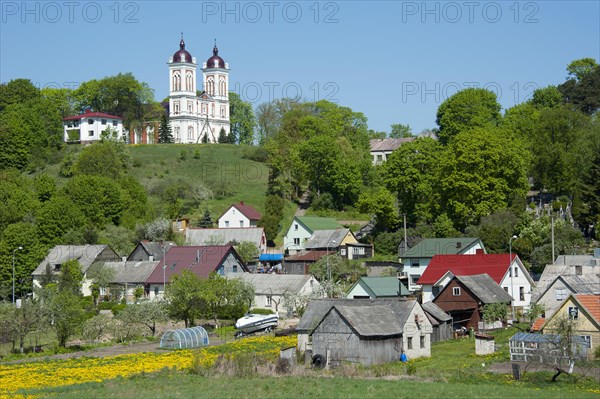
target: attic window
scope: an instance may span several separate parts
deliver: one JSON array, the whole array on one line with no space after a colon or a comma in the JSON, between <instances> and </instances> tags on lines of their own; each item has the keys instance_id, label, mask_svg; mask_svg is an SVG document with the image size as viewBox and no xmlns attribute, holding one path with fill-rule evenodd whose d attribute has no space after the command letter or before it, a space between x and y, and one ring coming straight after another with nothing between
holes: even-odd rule
<instances>
[{"instance_id":1,"label":"attic window","mask_svg":"<svg viewBox=\"0 0 600 399\"><path fill-rule=\"evenodd\" d=\"M568 310L568 314L569 318L573 320L577 320L578 318L578 308L576 307L569 307Z\"/></svg>"},{"instance_id":2,"label":"attic window","mask_svg":"<svg viewBox=\"0 0 600 399\"><path fill-rule=\"evenodd\" d=\"M582 275L582 266L580 265L576 265L575 268L575 274L578 275Z\"/></svg>"},{"instance_id":3,"label":"attic window","mask_svg":"<svg viewBox=\"0 0 600 399\"><path fill-rule=\"evenodd\" d=\"M460 287L453 287L453 296L460 296L461 294Z\"/></svg>"}]
</instances>

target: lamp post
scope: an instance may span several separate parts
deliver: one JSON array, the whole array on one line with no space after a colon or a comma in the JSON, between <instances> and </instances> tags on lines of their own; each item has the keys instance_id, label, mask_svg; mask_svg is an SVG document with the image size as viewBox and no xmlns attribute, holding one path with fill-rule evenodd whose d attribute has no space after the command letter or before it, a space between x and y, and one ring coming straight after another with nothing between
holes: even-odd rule
<instances>
[{"instance_id":1,"label":"lamp post","mask_svg":"<svg viewBox=\"0 0 600 399\"><path fill-rule=\"evenodd\" d=\"M330 298L331 286L331 282L332 284L331 277L331 272L329 264L329 250L330 244L334 244L337 242L334 240L332 240L327 243L327 256L326 261L327 275L329 287L329 291L328 295Z\"/></svg>"},{"instance_id":2,"label":"lamp post","mask_svg":"<svg viewBox=\"0 0 600 399\"><path fill-rule=\"evenodd\" d=\"M13 250L12 261L12 302L14 305L15 301L15 257L16 251L22 250L23 248L24 247L20 246L19 247Z\"/></svg>"},{"instance_id":3,"label":"lamp post","mask_svg":"<svg viewBox=\"0 0 600 399\"><path fill-rule=\"evenodd\" d=\"M514 304L515 300L514 293L514 272L512 266L512 241L517 239L518 237L514 234L509 240L509 270L511 281L511 295L512 299L511 304L511 312L513 323L514 324L515 315Z\"/></svg>"}]
</instances>

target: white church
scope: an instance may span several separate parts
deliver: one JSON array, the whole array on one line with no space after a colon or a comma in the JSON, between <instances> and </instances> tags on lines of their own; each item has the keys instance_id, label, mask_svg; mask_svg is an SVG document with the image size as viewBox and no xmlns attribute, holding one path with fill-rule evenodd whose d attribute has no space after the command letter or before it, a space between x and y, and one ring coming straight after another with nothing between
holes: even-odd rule
<instances>
[{"instance_id":1,"label":"white church","mask_svg":"<svg viewBox=\"0 0 600 399\"><path fill-rule=\"evenodd\" d=\"M168 60L170 85L169 96L169 121L175 143L188 143L217 142L221 128L228 136L230 131L229 98L228 94L229 84L229 65L218 54L216 43L213 49L213 54L202 66L203 89L198 95L196 78L197 66L196 57L192 56L185 48L185 43L182 36L180 43L180 49Z\"/></svg>"}]
</instances>

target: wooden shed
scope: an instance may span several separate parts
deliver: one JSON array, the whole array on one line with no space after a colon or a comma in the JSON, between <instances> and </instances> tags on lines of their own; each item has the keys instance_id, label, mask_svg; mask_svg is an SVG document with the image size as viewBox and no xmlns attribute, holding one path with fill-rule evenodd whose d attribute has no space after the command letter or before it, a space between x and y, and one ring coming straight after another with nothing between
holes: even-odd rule
<instances>
[{"instance_id":1,"label":"wooden shed","mask_svg":"<svg viewBox=\"0 0 600 399\"><path fill-rule=\"evenodd\" d=\"M426 302L421 305L432 326L431 342L439 342L451 339L453 330L452 325L452 317L438 306L432 302Z\"/></svg>"},{"instance_id":2,"label":"wooden shed","mask_svg":"<svg viewBox=\"0 0 600 399\"><path fill-rule=\"evenodd\" d=\"M367 365L383 363L398 360L402 349L409 358L431 356L431 325L422 308L416 300L397 299L393 300L362 300L321 300L311 301L297 328L300 349L312 350L313 355L321 355L331 364L335 365L345 361ZM308 336L308 340L303 339L304 334Z\"/></svg>"}]
</instances>

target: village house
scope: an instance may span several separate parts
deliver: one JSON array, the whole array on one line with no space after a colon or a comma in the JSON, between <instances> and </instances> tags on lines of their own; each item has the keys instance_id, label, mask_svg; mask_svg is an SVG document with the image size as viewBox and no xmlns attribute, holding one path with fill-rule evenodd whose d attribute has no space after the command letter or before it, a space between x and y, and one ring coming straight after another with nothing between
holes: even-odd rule
<instances>
[{"instance_id":1,"label":"village house","mask_svg":"<svg viewBox=\"0 0 600 399\"><path fill-rule=\"evenodd\" d=\"M453 276L449 283L443 288L432 302L445 312L451 315L453 320L455 330L462 328L472 328L477 331L483 327L482 309L486 304L505 303L508 308L512 299L488 274L480 274L478 275L463 275Z\"/></svg>"},{"instance_id":2,"label":"village house","mask_svg":"<svg viewBox=\"0 0 600 399\"><path fill-rule=\"evenodd\" d=\"M554 263L550 265L546 265L537 283L534 292L536 299L540 298L542 293L546 291L549 284L553 283L558 276L596 276L600 275L600 248L595 248L593 255L561 255L557 257Z\"/></svg>"},{"instance_id":3,"label":"village house","mask_svg":"<svg viewBox=\"0 0 600 399\"><path fill-rule=\"evenodd\" d=\"M591 359L595 350L600 346L600 295L584 294L571 294L562 304L552 316L545 321L542 328L544 334L549 333L556 333L555 324L560 317L566 317L570 319L574 322L574 334L583 340L587 349L587 356Z\"/></svg>"},{"instance_id":4,"label":"village house","mask_svg":"<svg viewBox=\"0 0 600 399\"><path fill-rule=\"evenodd\" d=\"M245 204L242 200L239 204L232 204L218 219L218 228L222 229L235 227L240 228L257 227L257 223L261 218L261 214L253 207Z\"/></svg>"},{"instance_id":5,"label":"village house","mask_svg":"<svg viewBox=\"0 0 600 399\"><path fill-rule=\"evenodd\" d=\"M107 294L111 296L113 300L118 301L125 300L127 304L135 302L135 291L138 287L143 289L142 299L150 297L150 290L149 286L146 282L154 270L158 267L160 260L133 261L129 261L108 262L104 262L103 266L113 270L113 275L107 291L104 291L102 286L100 294L103 295Z\"/></svg>"},{"instance_id":6,"label":"village house","mask_svg":"<svg viewBox=\"0 0 600 399\"><path fill-rule=\"evenodd\" d=\"M62 265L68 261L75 260L79 262L83 276L81 292L83 296L91 296L91 286L93 282L88 276L88 271L92 266L104 263L110 261L118 261L122 259L109 245L57 245L49 251L48 255L42 261L32 273L34 288L41 288L41 282L45 274L49 273L56 276L60 273Z\"/></svg>"},{"instance_id":7,"label":"village house","mask_svg":"<svg viewBox=\"0 0 600 399\"><path fill-rule=\"evenodd\" d=\"M474 254L478 251L486 253L485 247L480 239L476 238L468 238L463 237L459 238L443 238L425 239L419 242L414 246L405 251L403 247L398 250L404 254L399 255L399 262L404 264L403 272L409 279L409 291L416 291L421 289L421 282L418 282L420 278L435 255L457 255Z\"/></svg>"},{"instance_id":8,"label":"village house","mask_svg":"<svg viewBox=\"0 0 600 399\"><path fill-rule=\"evenodd\" d=\"M316 230L305 243L304 247L307 251L318 250L333 250L338 252L341 257L349 260L356 259L369 258L373 256L373 244L367 244L359 243L350 229L344 228L332 230Z\"/></svg>"},{"instance_id":9,"label":"village house","mask_svg":"<svg viewBox=\"0 0 600 399\"><path fill-rule=\"evenodd\" d=\"M245 242L251 242L256 246L260 254L265 253L267 249L267 239L263 228L259 227L243 228L237 227L235 228L188 228L186 232L186 244L194 246L215 245L223 245L230 244L235 246Z\"/></svg>"},{"instance_id":10,"label":"village house","mask_svg":"<svg viewBox=\"0 0 600 399\"><path fill-rule=\"evenodd\" d=\"M74 143L89 144L98 141L102 138L102 134L108 129L114 131L119 139L125 139L125 134L123 124L123 118L117 116L99 112L93 112L89 110L81 114L63 118L64 141L67 143Z\"/></svg>"},{"instance_id":11,"label":"village house","mask_svg":"<svg viewBox=\"0 0 600 399\"><path fill-rule=\"evenodd\" d=\"M232 245L218 245L214 246L178 246L172 247L168 250L163 258L145 281L145 285L148 285L149 299L164 298L165 284L171 280L172 276L181 274L185 270L189 270L201 278L208 278L211 273L216 273L220 275L242 273L247 273L248 270L235 250Z\"/></svg>"},{"instance_id":12,"label":"village house","mask_svg":"<svg viewBox=\"0 0 600 399\"><path fill-rule=\"evenodd\" d=\"M402 280L395 277L360 277L348 291L346 297L350 299L363 299L368 298L372 299L383 298L392 298L405 297L410 294Z\"/></svg>"},{"instance_id":13,"label":"village house","mask_svg":"<svg viewBox=\"0 0 600 399\"><path fill-rule=\"evenodd\" d=\"M295 299L297 300L303 297L307 298L319 292L321 285L312 275L294 275L278 274L256 273L239 273L232 275L227 275L227 277L238 278L252 285L255 291L252 307L260 309L268 309L281 316L292 316L296 310L293 305ZM286 297L291 300L286 302Z\"/></svg>"},{"instance_id":14,"label":"village house","mask_svg":"<svg viewBox=\"0 0 600 399\"><path fill-rule=\"evenodd\" d=\"M177 245L173 242L157 242L145 240L139 242L134 249L127 258L127 261L158 261L162 259L166 250L170 247Z\"/></svg>"},{"instance_id":15,"label":"village house","mask_svg":"<svg viewBox=\"0 0 600 399\"><path fill-rule=\"evenodd\" d=\"M409 359L431 355L431 324L417 300L403 299L368 299L330 299L312 300L308 305L296 329L298 336L298 348L303 351L312 350L312 355L321 355L333 365L346 361L368 365L397 361L403 350Z\"/></svg>"},{"instance_id":16,"label":"village house","mask_svg":"<svg viewBox=\"0 0 600 399\"><path fill-rule=\"evenodd\" d=\"M571 294L600 294L600 275L586 274L584 275L571 275L557 276L554 281L546 286L545 290L541 292L537 292L537 298L532 299L535 303L544 307L544 318L550 318L554 313L564 302Z\"/></svg>"},{"instance_id":17,"label":"village house","mask_svg":"<svg viewBox=\"0 0 600 399\"><path fill-rule=\"evenodd\" d=\"M516 254L490 254L479 253L471 255L438 255L434 256L419 281L422 287L423 302L432 301L454 276L464 276L480 274L487 274L510 295L514 298L513 305L518 311L524 311L529 308L531 301L531 294L534 283L529 273Z\"/></svg>"},{"instance_id":18,"label":"village house","mask_svg":"<svg viewBox=\"0 0 600 399\"><path fill-rule=\"evenodd\" d=\"M392 152L399 148L402 144L407 143L413 141L416 137L408 137L404 138L390 138L374 139L370 139L370 153L372 160L373 165L379 165L387 161L387 159Z\"/></svg>"},{"instance_id":19,"label":"village house","mask_svg":"<svg viewBox=\"0 0 600 399\"><path fill-rule=\"evenodd\" d=\"M317 230L330 230L343 229L342 225L332 218L325 218L313 216L295 216L284 238L284 246L286 253L293 255L305 249L305 244Z\"/></svg>"},{"instance_id":20,"label":"village house","mask_svg":"<svg viewBox=\"0 0 600 399\"><path fill-rule=\"evenodd\" d=\"M283 265L283 272L286 274L310 274L310 266L323 257L336 253L335 251L317 250L308 251L304 250L285 258Z\"/></svg>"}]
</instances>

